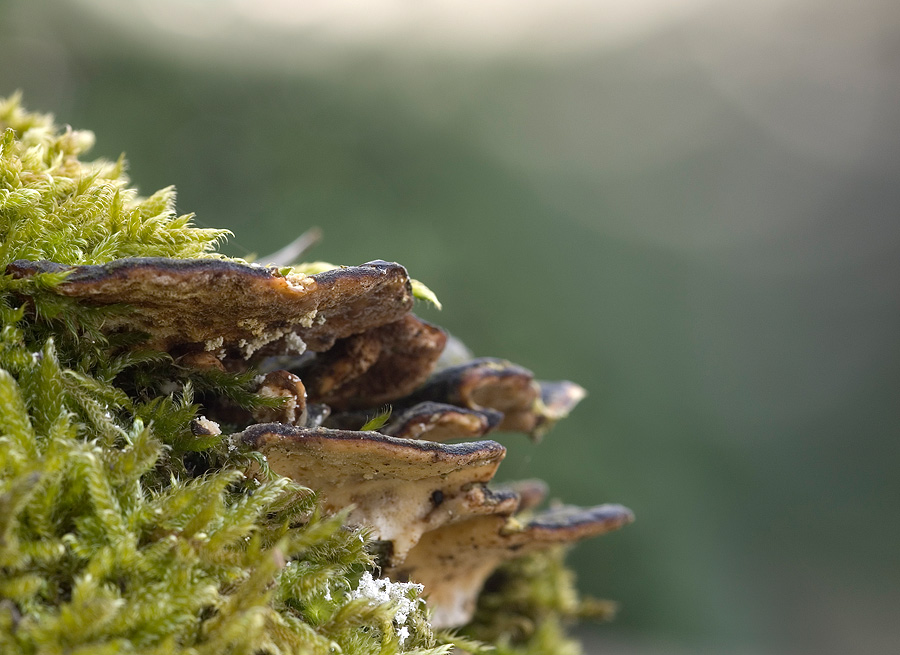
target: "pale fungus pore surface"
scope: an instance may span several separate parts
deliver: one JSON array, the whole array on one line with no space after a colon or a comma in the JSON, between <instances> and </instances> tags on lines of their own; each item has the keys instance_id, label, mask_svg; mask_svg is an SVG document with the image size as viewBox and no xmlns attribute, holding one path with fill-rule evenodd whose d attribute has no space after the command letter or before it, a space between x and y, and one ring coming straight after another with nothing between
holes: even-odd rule
<instances>
[{"instance_id":1,"label":"pale fungus pore surface","mask_svg":"<svg viewBox=\"0 0 900 655\"><path fill-rule=\"evenodd\" d=\"M539 514L523 525L502 515L472 517L456 524L443 526L424 535L410 551L402 564L387 570L389 576L423 583L429 604L433 609L432 622L435 627L450 627L464 625L471 620L478 595L488 577L503 562L535 551L566 544L615 530L632 521L633 513L619 505L603 505L592 508L561 507Z\"/></svg>"},{"instance_id":2,"label":"pale fungus pore surface","mask_svg":"<svg viewBox=\"0 0 900 655\"><path fill-rule=\"evenodd\" d=\"M252 426L237 436L243 443L263 453L271 470L321 492L326 509L334 511L353 506L349 519L352 523L371 527L375 539L392 543L390 561L401 561L423 534L440 526L470 516L497 512L512 513L519 503L514 495L493 493L486 487L506 453L504 446L492 441L478 441L452 445L396 438L374 432L355 432L322 428L302 429L274 423Z\"/></svg>"}]
</instances>

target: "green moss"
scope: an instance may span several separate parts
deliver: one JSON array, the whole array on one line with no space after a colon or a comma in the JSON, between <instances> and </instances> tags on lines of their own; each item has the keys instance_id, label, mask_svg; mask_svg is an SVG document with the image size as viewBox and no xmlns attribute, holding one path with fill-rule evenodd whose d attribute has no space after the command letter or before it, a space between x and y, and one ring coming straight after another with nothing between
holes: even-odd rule
<instances>
[{"instance_id":1,"label":"green moss","mask_svg":"<svg viewBox=\"0 0 900 655\"><path fill-rule=\"evenodd\" d=\"M129 187L124 160L83 162L78 158L94 144L92 132L58 129L51 116L27 112L21 107L19 95L7 99L0 99L0 260L2 267L15 259L48 260L68 264L97 264L132 256L157 256L183 258L210 256L218 242L230 233L226 230L201 229L191 226L191 214L178 216L175 212L175 192L173 187L164 188L146 198L139 197L135 189Z\"/></svg>"}]
</instances>

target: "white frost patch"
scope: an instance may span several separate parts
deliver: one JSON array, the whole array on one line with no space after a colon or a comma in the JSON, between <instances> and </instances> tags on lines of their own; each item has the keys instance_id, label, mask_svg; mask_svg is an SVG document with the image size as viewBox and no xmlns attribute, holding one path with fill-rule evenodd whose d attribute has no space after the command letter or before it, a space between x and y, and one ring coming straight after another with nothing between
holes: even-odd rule
<instances>
[{"instance_id":1,"label":"white frost patch","mask_svg":"<svg viewBox=\"0 0 900 655\"><path fill-rule=\"evenodd\" d=\"M250 339L242 339L238 342L238 346L244 359L248 359L258 350L264 346L285 337L285 342L289 344L291 349L291 354L302 354L306 349L306 345L300 337L294 333L292 327L277 328L269 332L264 332L260 326L254 324L251 329L256 338ZM307 327L304 322L310 315L305 315L296 321ZM248 322L240 327L247 328L251 324ZM307 320L311 326L312 317Z\"/></svg>"},{"instance_id":2,"label":"white frost patch","mask_svg":"<svg viewBox=\"0 0 900 655\"><path fill-rule=\"evenodd\" d=\"M397 634L400 645L404 644L409 635L409 630L405 625L419 603L425 603L419 596L424 590L423 584L392 582L388 578L374 579L370 572L366 572L361 579L357 589L350 594L350 600L367 599L372 605L391 604L395 606L393 621L398 627ZM414 594L415 598L409 599Z\"/></svg>"},{"instance_id":3,"label":"white frost patch","mask_svg":"<svg viewBox=\"0 0 900 655\"><path fill-rule=\"evenodd\" d=\"M313 289L317 286L317 282L310 276L303 273L292 272L287 274L284 278L289 286L293 288L305 291Z\"/></svg>"},{"instance_id":4,"label":"white frost patch","mask_svg":"<svg viewBox=\"0 0 900 655\"><path fill-rule=\"evenodd\" d=\"M223 335L212 339L207 340L204 344L204 350L208 352L215 351L219 349L223 346Z\"/></svg>"},{"instance_id":5,"label":"white frost patch","mask_svg":"<svg viewBox=\"0 0 900 655\"><path fill-rule=\"evenodd\" d=\"M220 425L216 422L206 418L205 416L201 416L195 420L199 426L205 430L208 435L215 436L222 434Z\"/></svg>"},{"instance_id":6,"label":"white frost patch","mask_svg":"<svg viewBox=\"0 0 900 655\"><path fill-rule=\"evenodd\" d=\"M318 315L318 309L313 309L302 315L296 316L291 319L291 323L300 325L307 328L311 327Z\"/></svg>"},{"instance_id":7,"label":"white frost patch","mask_svg":"<svg viewBox=\"0 0 900 655\"><path fill-rule=\"evenodd\" d=\"M285 354L294 355L298 355L302 354L306 351L307 347L302 338L295 332L289 332L284 336L283 341L285 348Z\"/></svg>"}]
</instances>

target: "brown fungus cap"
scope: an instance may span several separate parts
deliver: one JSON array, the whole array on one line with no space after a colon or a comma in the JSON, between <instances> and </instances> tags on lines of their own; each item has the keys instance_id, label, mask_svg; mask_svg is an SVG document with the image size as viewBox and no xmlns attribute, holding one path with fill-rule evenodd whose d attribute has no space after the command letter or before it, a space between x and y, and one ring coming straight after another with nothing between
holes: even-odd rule
<instances>
[{"instance_id":1,"label":"brown fungus cap","mask_svg":"<svg viewBox=\"0 0 900 655\"><path fill-rule=\"evenodd\" d=\"M302 375L311 399L316 402L322 402L336 409L356 409L376 406L405 396L421 385L430 376L448 338L443 330L409 314L401 319L337 341L331 349L317 356L310 368L303 371Z\"/></svg>"},{"instance_id":2,"label":"brown fungus cap","mask_svg":"<svg viewBox=\"0 0 900 655\"><path fill-rule=\"evenodd\" d=\"M56 293L96 305L128 304L133 311L109 319L108 328L142 331L150 334L149 347L167 351L175 349L216 351L222 349L246 359L265 345L279 341L282 352L303 350L298 338L312 351L326 351L337 340L399 319L412 308L413 298L408 274L401 265L377 260L357 267L339 268L312 276L297 274L282 276L277 270L216 259L127 258L101 265L65 266L51 262L18 260L7 266L7 273L19 278L46 272L71 271L65 281L54 289Z\"/></svg>"},{"instance_id":3,"label":"brown fungus cap","mask_svg":"<svg viewBox=\"0 0 900 655\"><path fill-rule=\"evenodd\" d=\"M490 358L479 358L466 363L444 369L435 374L425 385L402 402L407 405L428 400L455 405L475 410L490 409L501 412L504 416L497 429L507 431L522 431L537 439L558 420L564 417L585 395L584 389L575 383L564 381L548 383L535 381L532 372L522 367L500 359Z\"/></svg>"},{"instance_id":4,"label":"brown fungus cap","mask_svg":"<svg viewBox=\"0 0 900 655\"><path fill-rule=\"evenodd\" d=\"M634 520L631 511L619 505L602 505L592 508L561 507L540 514L524 525L502 516L478 516L456 524L443 526L425 534L408 554L404 562L385 572L392 579L411 580L424 585L424 594L433 612L432 623L437 628L457 627L469 623L474 612L477 598L486 580L500 564L531 552L571 543L617 529Z\"/></svg>"},{"instance_id":5,"label":"brown fungus cap","mask_svg":"<svg viewBox=\"0 0 900 655\"><path fill-rule=\"evenodd\" d=\"M453 440L482 437L497 427L503 419L503 414L491 409L474 410L447 404L428 401L413 406L389 422L381 432L393 436L410 439L422 439L441 442Z\"/></svg>"},{"instance_id":6,"label":"brown fungus cap","mask_svg":"<svg viewBox=\"0 0 900 655\"><path fill-rule=\"evenodd\" d=\"M252 426L236 436L245 444L263 453L272 471L322 493L326 511L335 512L352 505L349 522L372 527L374 538L393 543L393 560L400 562L423 534L442 525L476 515L501 513L509 516L518 506L518 496L511 493L493 493L486 487L506 453L504 446L492 441L479 441L452 445L396 438L372 432L357 432L322 428L304 429L273 423Z\"/></svg>"}]
</instances>

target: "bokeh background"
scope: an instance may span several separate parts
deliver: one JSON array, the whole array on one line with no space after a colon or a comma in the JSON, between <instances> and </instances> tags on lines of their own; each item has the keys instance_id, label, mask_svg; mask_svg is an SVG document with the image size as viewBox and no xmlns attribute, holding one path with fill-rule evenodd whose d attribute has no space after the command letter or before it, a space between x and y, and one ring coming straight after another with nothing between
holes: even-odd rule
<instances>
[{"instance_id":1,"label":"bokeh background","mask_svg":"<svg viewBox=\"0 0 900 655\"><path fill-rule=\"evenodd\" d=\"M571 378L589 389L590 397L539 446L506 434L510 455L501 470L507 478L541 476L557 496L573 503L621 502L635 509L639 521L621 532L579 546L572 555L585 591L622 602L615 624L582 628L589 654L875 654L900 652L900 448L898 444L900 372L900 14L895 1L785 0L542 0L479 2L363 0L133 0L0 0L0 96L23 89L26 105L97 134L96 156L128 156L134 181L145 193L177 184L180 210L196 212L199 224L233 229L230 255L266 254L315 224L326 236L310 257L349 265L377 258L400 261L438 293L446 310L419 309L484 355L507 357L548 378Z\"/></svg>"}]
</instances>

